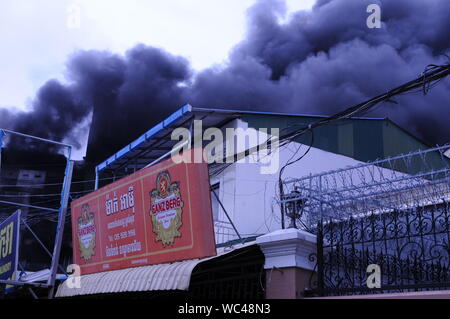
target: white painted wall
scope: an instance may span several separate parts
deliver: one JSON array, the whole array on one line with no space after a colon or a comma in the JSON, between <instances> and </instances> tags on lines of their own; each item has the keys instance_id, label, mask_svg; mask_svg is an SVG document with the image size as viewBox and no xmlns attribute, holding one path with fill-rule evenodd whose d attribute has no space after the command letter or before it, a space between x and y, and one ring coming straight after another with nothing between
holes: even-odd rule
<instances>
[{"instance_id":1,"label":"white painted wall","mask_svg":"<svg viewBox=\"0 0 450 319\"><path fill-rule=\"evenodd\" d=\"M277 200L279 196L278 181L280 169L287 163L302 156L308 149L308 145L292 142L267 156L271 159L279 155L279 162L278 169L272 174L262 174L261 166L267 166L267 157L263 163L249 160L252 155L237 163L232 164L218 175L211 177L211 184L220 184L218 194L221 201L229 215L242 237L247 237L264 234L281 228L281 217L280 208ZM408 206L415 207L430 201L430 197L427 193L427 188L422 187L429 181L418 178L412 179L404 173L387 169L370 165L364 168L352 173L352 185L376 183L382 181L388 183L392 190L400 190L391 194L393 203L399 208L404 208ZM301 178L307 176L358 165L366 163L341 155L325 151L312 147L308 153L299 161L287 167L284 171L282 179ZM237 238L222 208L218 207L218 217L215 222L216 242L220 243ZM418 187L410 191L411 199L404 195L397 202L395 197L403 192L399 191L405 188L405 184L409 186ZM248 129L247 123L239 119L229 123L227 127ZM329 181L327 185L333 189L343 189L342 179L338 178ZM445 192L439 192L440 199L450 196L450 188L447 184ZM238 152L258 144L246 143L244 147L238 144L236 149ZM255 142L260 144L267 140L267 136L261 136L260 140ZM377 187L367 190L366 195L377 191ZM425 194L424 198L420 199L421 192ZM284 225L288 226L290 221L286 220ZM382 212L387 207L380 207ZM408 191L403 193L408 195ZM402 181L404 177L408 178Z\"/></svg>"},{"instance_id":2,"label":"white painted wall","mask_svg":"<svg viewBox=\"0 0 450 319\"><path fill-rule=\"evenodd\" d=\"M281 228L280 208L276 200L278 196L278 179L279 169L285 165L292 157L300 146L300 149L294 158L300 156L308 149L307 145L293 142L279 149L280 163L278 170L273 174L261 174L261 166L267 164L255 163L234 163L217 176L211 178L211 184L220 183L218 194L220 199L242 237L247 237L267 233ZM296 178L331 170L363 163L345 156L324 151L313 147L303 159L287 167L283 174L283 179ZM216 236L216 241L221 242L237 238L231 228L228 232L229 236ZM228 220L223 210L219 208L219 224L223 225ZM241 120L237 125L231 123L229 127L243 126ZM216 232L225 232L220 227L216 227Z\"/></svg>"}]
</instances>

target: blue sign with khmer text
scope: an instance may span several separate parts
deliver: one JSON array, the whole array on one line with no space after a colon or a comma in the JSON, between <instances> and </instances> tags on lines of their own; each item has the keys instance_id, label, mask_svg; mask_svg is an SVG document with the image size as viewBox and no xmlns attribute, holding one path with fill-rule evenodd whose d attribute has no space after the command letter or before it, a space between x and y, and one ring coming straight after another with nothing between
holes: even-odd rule
<instances>
[{"instance_id":1,"label":"blue sign with khmer text","mask_svg":"<svg viewBox=\"0 0 450 319\"><path fill-rule=\"evenodd\" d=\"M0 225L0 280L7 280L12 281L16 280L15 276L16 276L18 261L19 236L20 226L20 209L12 215L3 221ZM0 286L3 288L6 286L2 285Z\"/></svg>"}]
</instances>

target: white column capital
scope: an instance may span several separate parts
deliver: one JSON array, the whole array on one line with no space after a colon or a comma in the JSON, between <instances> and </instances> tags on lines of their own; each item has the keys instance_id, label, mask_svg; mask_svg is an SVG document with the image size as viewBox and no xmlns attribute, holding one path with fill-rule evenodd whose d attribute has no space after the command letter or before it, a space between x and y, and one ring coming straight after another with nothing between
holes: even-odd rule
<instances>
[{"instance_id":1,"label":"white column capital","mask_svg":"<svg viewBox=\"0 0 450 319\"><path fill-rule=\"evenodd\" d=\"M295 267L313 271L315 264L315 260L310 261L310 256L312 253L316 253L316 236L312 234L302 230L291 228L289 229L282 229L261 236L256 239L256 243L259 245L265 256L265 263L264 268L267 269L278 268Z\"/></svg>"}]
</instances>

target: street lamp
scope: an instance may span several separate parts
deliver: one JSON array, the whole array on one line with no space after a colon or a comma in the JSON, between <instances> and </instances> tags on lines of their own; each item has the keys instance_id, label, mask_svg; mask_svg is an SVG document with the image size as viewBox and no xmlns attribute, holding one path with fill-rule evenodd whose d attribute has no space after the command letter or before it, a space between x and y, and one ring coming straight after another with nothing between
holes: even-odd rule
<instances>
[{"instance_id":1,"label":"street lamp","mask_svg":"<svg viewBox=\"0 0 450 319\"><path fill-rule=\"evenodd\" d=\"M301 197L301 193L298 189L298 187L294 187L296 188L291 192L289 194L285 195L286 209L287 209L286 215L290 218L290 224L288 228L297 228L296 223L296 219L300 217L301 217L303 208L304 200L305 199Z\"/></svg>"}]
</instances>

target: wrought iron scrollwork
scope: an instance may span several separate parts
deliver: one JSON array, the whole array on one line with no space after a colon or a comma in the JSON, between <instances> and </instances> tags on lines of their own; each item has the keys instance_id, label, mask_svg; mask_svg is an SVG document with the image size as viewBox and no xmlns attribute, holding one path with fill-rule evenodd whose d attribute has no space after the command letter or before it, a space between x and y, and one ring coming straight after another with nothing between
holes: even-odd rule
<instances>
[{"instance_id":1,"label":"wrought iron scrollwork","mask_svg":"<svg viewBox=\"0 0 450 319\"><path fill-rule=\"evenodd\" d=\"M318 281L315 286L316 292L320 295L339 295L412 291L428 289L441 289L450 288L450 248L449 244L450 234L450 217L448 203L444 203L403 210L393 210L389 212L373 213L338 221L330 219L319 222L317 229L318 239L318 252L316 256L318 267ZM371 263L379 266L381 270L381 288L367 288L367 267Z\"/></svg>"}]
</instances>

